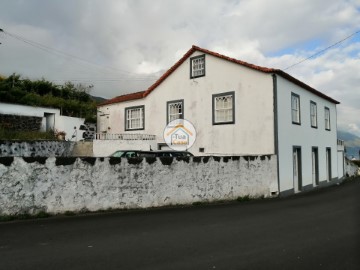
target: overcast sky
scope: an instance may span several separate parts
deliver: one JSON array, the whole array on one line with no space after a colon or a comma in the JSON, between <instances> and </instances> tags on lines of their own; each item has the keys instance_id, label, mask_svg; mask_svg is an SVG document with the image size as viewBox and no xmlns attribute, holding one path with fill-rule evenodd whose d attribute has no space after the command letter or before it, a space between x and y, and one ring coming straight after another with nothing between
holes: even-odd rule
<instances>
[{"instance_id":1,"label":"overcast sky","mask_svg":"<svg viewBox=\"0 0 360 270\"><path fill-rule=\"evenodd\" d=\"M191 46L195 45L262 66L282 69L313 87L341 102L338 106L338 126L345 131L349 131L360 136L360 33L356 34L321 54L291 68L286 68L346 38L360 30L360 0L190 0L83 0L1 0L0 11L0 26L5 32L0 34L0 74L7 76L15 72L31 79L44 78L61 85L66 80L95 85L91 94L108 98L131 92L146 90L161 74L175 63Z\"/></svg>"}]
</instances>

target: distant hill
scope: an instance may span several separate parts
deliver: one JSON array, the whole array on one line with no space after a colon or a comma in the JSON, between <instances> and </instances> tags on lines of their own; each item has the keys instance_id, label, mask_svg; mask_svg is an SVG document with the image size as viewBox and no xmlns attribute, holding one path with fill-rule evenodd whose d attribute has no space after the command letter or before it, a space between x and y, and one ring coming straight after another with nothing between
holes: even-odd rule
<instances>
[{"instance_id":1,"label":"distant hill","mask_svg":"<svg viewBox=\"0 0 360 270\"><path fill-rule=\"evenodd\" d=\"M360 159L359 155L360 147L360 137L348 132L342 131L339 130L337 134L339 139L344 140L346 149L346 155L348 158L352 158L355 157L356 159Z\"/></svg>"},{"instance_id":2,"label":"distant hill","mask_svg":"<svg viewBox=\"0 0 360 270\"><path fill-rule=\"evenodd\" d=\"M100 97L96 96L92 96L91 94L91 98L98 104L107 100L107 99Z\"/></svg>"}]
</instances>

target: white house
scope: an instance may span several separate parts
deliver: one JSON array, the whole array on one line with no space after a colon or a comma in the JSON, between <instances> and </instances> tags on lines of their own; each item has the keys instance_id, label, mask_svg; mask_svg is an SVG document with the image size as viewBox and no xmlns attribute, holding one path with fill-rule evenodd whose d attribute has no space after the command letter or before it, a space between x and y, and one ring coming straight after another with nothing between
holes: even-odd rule
<instances>
[{"instance_id":1,"label":"white house","mask_svg":"<svg viewBox=\"0 0 360 270\"><path fill-rule=\"evenodd\" d=\"M83 137L82 135L84 131L79 128L84 124L85 119L83 118L70 117L61 115L59 109L43 107L39 107L16 104L8 103L4 103L0 102L0 114L2 118L14 116L20 116L24 117L23 121L35 120L34 129L38 129L38 125L37 121L39 121L40 127L38 130L43 131L55 130L60 131L64 131L66 134L65 139L75 141L82 139Z\"/></svg>"},{"instance_id":2,"label":"white house","mask_svg":"<svg viewBox=\"0 0 360 270\"><path fill-rule=\"evenodd\" d=\"M164 146L163 130L170 121L179 118L186 119L194 125L197 135L196 141L189 151L196 155L234 155L238 156L259 155L276 155L278 159L278 192L286 194L300 191L330 182L343 176L343 170L338 169L338 158L344 155L338 155L336 124L336 106L339 102L327 96L279 69L265 68L234 59L199 47L193 46L182 58L145 91L119 96L102 103L98 108L98 136L104 137L125 134L141 134L145 136L154 136L159 150Z\"/></svg>"}]
</instances>

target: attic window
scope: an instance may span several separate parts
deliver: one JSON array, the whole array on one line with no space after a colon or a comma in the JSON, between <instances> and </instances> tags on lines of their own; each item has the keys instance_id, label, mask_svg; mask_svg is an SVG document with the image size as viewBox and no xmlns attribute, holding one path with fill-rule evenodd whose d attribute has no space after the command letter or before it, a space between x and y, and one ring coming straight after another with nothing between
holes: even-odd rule
<instances>
[{"instance_id":1,"label":"attic window","mask_svg":"<svg viewBox=\"0 0 360 270\"><path fill-rule=\"evenodd\" d=\"M201 56L197 56L190 58L190 77L191 79L200 77L205 76L205 55L199 55Z\"/></svg>"}]
</instances>

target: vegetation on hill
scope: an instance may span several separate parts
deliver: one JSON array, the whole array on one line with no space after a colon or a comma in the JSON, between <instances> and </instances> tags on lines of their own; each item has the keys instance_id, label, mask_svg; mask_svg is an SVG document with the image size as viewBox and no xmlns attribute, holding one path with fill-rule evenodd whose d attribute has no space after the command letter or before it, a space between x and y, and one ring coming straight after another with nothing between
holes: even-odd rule
<instances>
[{"instance_id":1,"label":"vegetation on hill","mask_svg":"<svg viewBox=\"0 0 360 270\"><path fill-rule=\"evenodd\" d=\"M33 106L39 106L56 108L60 109L62 114L67 116L85 118L87 122L96 122L96 102L94 101L89 93L92 87L93 86L85 86L81 84L75 85L71 82L67 82L63 85L57 85L44 79L32 81L24 78L17 74L14 74L6 78L0 77L0 102L14 103Z\"/></svg>"},{"instance_id":2,"label":"vegetation on hill","mask_svg":"<svg viewBox=\"0 0 360 270\"><path fill-rule=\"evenodd\" d=\"M338 137L339 139L344 140L346 149L346 156L350 158L359 158L360 160L359 154L360 156L360 137L348 132L338 130Z\"/></svg>"}]
</instances>

